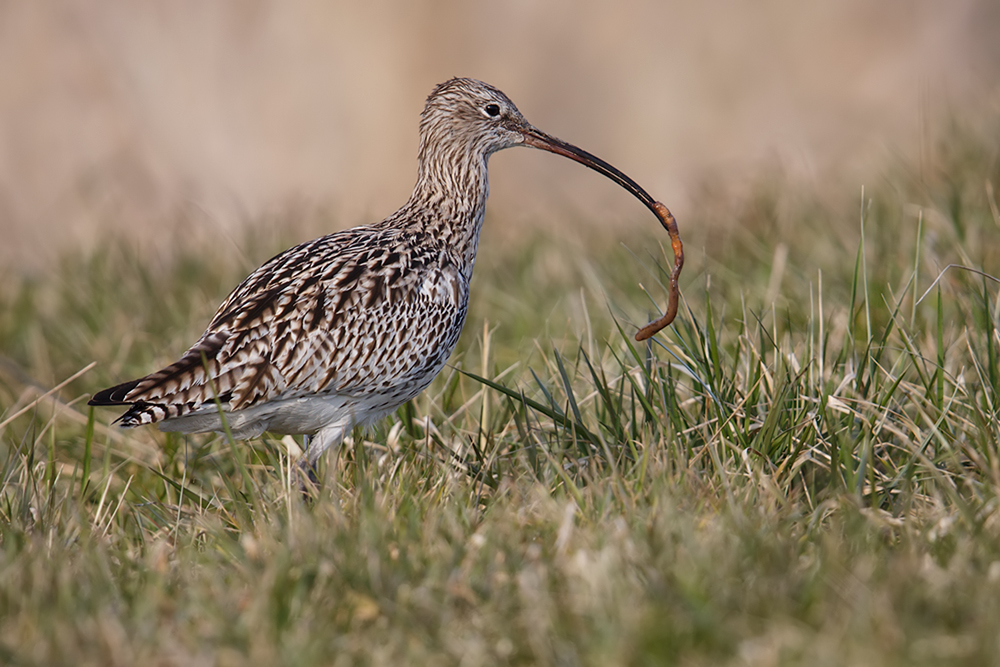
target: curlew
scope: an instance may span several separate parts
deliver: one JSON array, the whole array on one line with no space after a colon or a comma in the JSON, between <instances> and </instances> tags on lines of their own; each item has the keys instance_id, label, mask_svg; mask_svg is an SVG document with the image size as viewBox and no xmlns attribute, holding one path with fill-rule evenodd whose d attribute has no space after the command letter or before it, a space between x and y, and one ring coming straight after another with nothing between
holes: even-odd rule
<instances>
[{"instance_id":1,"label":"curlew","mask_svg":"<svg viewBox=\"0 0 1000 667\"><path fill-rule=\"evenodd\" d=\"M317 458L357 426L368 426L419 394L443 368L458 340L467 315L470 286L488 193L488 158L497 151L516 146L530 146L570 158L610 178L639 198L669 229L676 254L680 246L672 216L631 179L607 163L530 125L505 93L485 83L457 77L435 87L421 115L417 181L410 199L396 212L377 224L344 230L296 246L270 259L246 278L221 305L202 336L178 361L149 375L97 392L89 403L96 406L130 405L116 423L127 428L156 422L161 430L191 433L222 431L224 419L236 439L249 439L268 432L305 435L307 444L300 466L313 478ZM676 310L676 282L683 256L679 254L672 279L670 320ZM648 337L668 322L666 315L637 335Z\"/></svg>"}]
</instances>

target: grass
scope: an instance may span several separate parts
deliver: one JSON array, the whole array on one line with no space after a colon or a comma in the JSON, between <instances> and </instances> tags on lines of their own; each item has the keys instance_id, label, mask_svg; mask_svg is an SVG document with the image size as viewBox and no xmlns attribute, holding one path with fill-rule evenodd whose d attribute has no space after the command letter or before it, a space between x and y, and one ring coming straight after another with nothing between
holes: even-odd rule
<instances>
[{"instance_id":1,"label":"grass","mask_svg":"<svg viewBox=\"0 0 1000 667\"><path fill-rule=\"evenodd\" d=\"M849 665L990 664L1000 648L1000 366L1000 288L989 276L944 266L954 263L996 274L999 258L1000 132L950 130L919 175L899 164L874 188L821 200L813 193L786 194L782 179L765 179L746 197L705 196L699 217L680 221L688 251L682 312L674 326L647 347L629 336L664 297L667 267L652 220L622 248L613 242L624 233L592 232L569 239L539 237L509 249L490 248L489 219L467 329L452 363L430 389L371 433L358 432L326 464L324 490L313 505L303 504L289 471L288 442L270 436L248 443L108 428L114 413L86 408L88 393L168 363L199 334L212 309L249 268L238 261L192 251L154 260L114 244L94 256L68 256L57 273L37 280L7 275L0 290L0 661L15 665L92 664L524 664ZM278 219L244 245L253 263L297 240L274 232Z\"/></svg>"}]
</instances>

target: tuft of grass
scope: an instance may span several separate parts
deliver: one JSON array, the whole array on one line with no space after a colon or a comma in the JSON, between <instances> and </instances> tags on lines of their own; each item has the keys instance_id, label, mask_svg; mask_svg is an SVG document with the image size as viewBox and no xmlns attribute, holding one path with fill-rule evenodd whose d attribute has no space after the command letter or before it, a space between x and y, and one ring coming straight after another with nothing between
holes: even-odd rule
<instances>
[{"instance_id":1,"label":"tuft of grass","mask_svg":"<svg viewBox=\"0 0 1000 667\"><path fill-rule=\"evenodd\" d=\"M621 250L600 233L568 241L538 237L518 248L494 249L484 238L468 328L450 365L430 389L371 432L357 432L325 461L324 486L315 502L304 504L291 471L294 441L266 436L250 443L108 427L112 414L84 407L90 391L169 363L199 333L214 306L245 272L244 260L182 252L154 264L114 244L93 256L68 256L57 274L33 280L10 275L0 290L0 660L9 664L792 664L985 664L1000 650L1000 425L998 242L999 133L970 135L954 129L920 179L904 168L889 172L881 186L843 194L835 207L764 182L748 197L706 202L704 218L680 221L689 253L682 287L686 300L674 327L641 346L630 335L665 293L668 265L657 238L635 234ZM296 239L272 239L275 247L247 247L260 260Z\"/></svg>"}]
</instances>

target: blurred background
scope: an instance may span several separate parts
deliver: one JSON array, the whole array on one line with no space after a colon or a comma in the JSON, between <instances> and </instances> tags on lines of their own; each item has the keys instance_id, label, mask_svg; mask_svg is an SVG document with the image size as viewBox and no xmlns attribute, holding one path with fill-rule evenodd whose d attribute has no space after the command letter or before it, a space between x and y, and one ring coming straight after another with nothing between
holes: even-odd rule
<instances>
[{"instance_id":1,"label":"blurred background","mask_svg":"<svg viewBox=\"0 0 1000 667\"><path fill-rule=\"evenodd\" d=\"M317 0L110 3L84 0L39 2L0 0L0 269L26 274L44 269L69 249L97 247L114 234L149 251L204 238L237 238L246 224L293 210L323 210L324 225L341 228L379 220L406 200L415 177L418 115L433 85L455 75L481 78L504 90L533 124L600 156L626 172L674 210L682 224L706 188L734 190L771 170L813 188L832 181L857 190L891 159L918 164L936 129L953 116L971 122L1000 113L1000 3L990 0L783 1L682 3L647 0L514 0L505 3L455 0L324 2ZM568 161L534 151L516 150L492 159L489 222L496 238L515 238L527 224L656 225L619 187Z\"/></svg>"}]
</instances>

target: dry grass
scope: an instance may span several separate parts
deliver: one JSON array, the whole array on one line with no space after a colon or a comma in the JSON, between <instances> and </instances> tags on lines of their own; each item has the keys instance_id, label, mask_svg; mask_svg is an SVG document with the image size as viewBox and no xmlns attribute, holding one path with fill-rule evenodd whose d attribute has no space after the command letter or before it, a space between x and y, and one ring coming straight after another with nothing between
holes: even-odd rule
<instances>
[{"instance_id":1,"label":"dry grass","mask_svg":"<svg viewBox=\"0 0 1000 667\"><path fill-rule=\"evenodd\" d=\"M42 281L7 280L0 290L0 659L12 664L905 664L986 664L994 658L1000 633L1000 471L998 289L994 279L952 268L919 304L916 300L951 262L996 273L1000 243L998 134L954 131L937 149L921 180L900 168L861 199L847 192L833 208L785 191L782 182L761 182L751 198L705 201L703 219L680 220L690 254L683 285L687 308L669 333L637 348L627 334L645 318L640 282L662 301L659 239L641 236L610 250L607 236L535 240L519 250L483 252L473 289L474 310L452 367L424 394L370 434L359 433L328 461L322 497L305 506L289 481L285 444L269 437L249 444L107 428L112 413L83 407L89 391L173 360L244 271L242 260L181 254L153 265L123 246L67 256L59 273ZM259 234L245 251L256 262L286 241ZM56 392L46 391L86 369Z\"/></svg>"}]
</instances>

